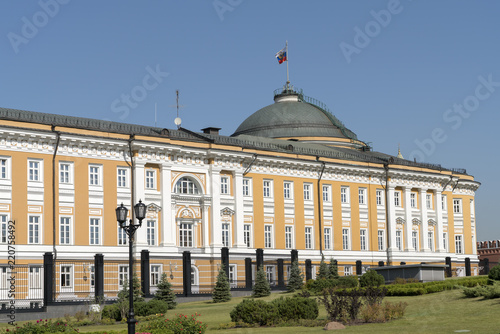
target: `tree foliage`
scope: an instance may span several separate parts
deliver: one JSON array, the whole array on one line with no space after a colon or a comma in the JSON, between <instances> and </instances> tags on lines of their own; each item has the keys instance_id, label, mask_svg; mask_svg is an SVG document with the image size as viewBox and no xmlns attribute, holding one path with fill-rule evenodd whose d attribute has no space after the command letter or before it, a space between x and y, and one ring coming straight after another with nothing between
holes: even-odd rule
<instances>
[{"instance_id":1,"label":"tree foliage","mask_svg":"<svg viewBox=\"0 0 500 334\"><path fill-rule=\"evenodd\" d=\"M303 285L304 277L302 273L299 268L298 261L294 261L291 266L290 271L290 276L288 280L287 289L289 292L293 292L296 290L300 290Z\"/></svg>"},{"instance_id":2,"label":"tree foliage","mask_svg":"<svg viewBox=\"0 0 500 334\"><path fill-rule=\"evenodd\" d=\"M224 264L222 263L220 267L219 272L217 278L216 285L213 292L212 296L214 304L215 303L226 302L232 299L231 298L230 286L228 278L226 274Z\"/></svg>"},{"instance_id":3,"label":"tree foliage","mask_svg":"<svg viewBox=\"0 0 500 334\"><path fill-rule=\"evenodd\" d=\"M257 298L262 297L268 296L271 294L270 285L267 279L266 274L262 266L260 266L257 272L255 284L253 288L253 292L252 296Z\"/></svg>"},{"instance_id":4,"label":"tree foliage","mask_svg":"<svg viewBox=\"0 0 500 334\"><path fill-rule=\"evenodd\" d=\"M177 305L175 292L174 294L171 283L168 280L168 275L165 273L163 273L157 285L157 290L153 299L162 300L168 303L168 309L175 309Z\"/></svg>"}]
</instances>

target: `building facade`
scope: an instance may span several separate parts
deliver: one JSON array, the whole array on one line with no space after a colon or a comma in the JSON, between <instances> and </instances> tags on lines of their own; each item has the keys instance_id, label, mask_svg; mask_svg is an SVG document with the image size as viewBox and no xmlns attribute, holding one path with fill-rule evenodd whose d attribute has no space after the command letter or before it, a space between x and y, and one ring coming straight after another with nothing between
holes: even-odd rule
<instances>
[{"instance_id":1,"label":"building facade","mask_svg":"<svg viewBox=\"0 0 500 334\"><path fill-rule=\"evenodd\" d=\"M337 259L341 275L353 274L356 261L361 260L364 266L377 266L380 260L390 264L430 262L444 263L446 257L451 257L454 267L461 268L467 256L477 270L476 233L474 195L480 184L463 170L447 169L437 165L423 164L373 151L317 101L309 99L299 91L287 87L275 93L275 103L256 112L246 119L231 137L219 135L217 127L195 132L182 128L176 130L0 108L0 171L1 273L8 275L8 242L15 237L15 262L29 269L26 286L36 285L43 253L51 252L59 262L55 279L61 290L66 287L74 293L83 285L91 285L92 261L96 253L103 254L105 260L125 261L128 257L127 237L116 222L115 208L122 203L129 208L140 200L148 205L148 214L136 236L136 254L148 249L151 260L151 286L155 285L160 273L167 272L175 285L181 282L182 251L189 250L191 254L193 288L214 284L222 247L228 247L230 254L230 274L232 282L245 279L244 259L255 256L256 249L263 249L266 259L290 258L290 250L297 249L300 263L309 258L316 268L321 260ZM114 268L107 284L119 287L126 278L127 266L124 262ZM277 275L275 266L269 265L265 268L271 281ZM63 262L71 260L84 261L83 270Z\"/></svg>"}]
</instances>

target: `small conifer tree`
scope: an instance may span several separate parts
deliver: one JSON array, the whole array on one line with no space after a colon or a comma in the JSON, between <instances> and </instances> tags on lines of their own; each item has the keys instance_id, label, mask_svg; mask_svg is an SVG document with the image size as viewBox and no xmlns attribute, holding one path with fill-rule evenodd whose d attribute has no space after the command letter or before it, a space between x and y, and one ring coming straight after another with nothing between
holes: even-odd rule
<instances>
[{"instance_id":1,"label":"small conifer tree","mask_svg":"<svg viewBox=\"0 0 500 334\"><path fill-rule=\"evenodd\" d=\"M168 280L168 275L165 273L163 273L157 285L157 290L155 294L154 299L166 301L168 305L168 309L175 309L177 305L175 293L173 291L171 283Z\"/></svg>"},{"instance_id":2,"label":"small conifer tree","mask_svg":"<svg viewBox=\"0 0 500 334\"><path fill-rule=\"evenodd\" d=\"M329 269L327 263L322 260L320 264L319 271L317 277L317 279L326 279L328 278L330 273L329 274Z\"/></svg>"},{"instance_id":3,"label":"small conifer tree","mask_svg":"<svg viewBox=\"0 0 500 334\"><path fill-rule=\"evenodd\" d=\"M291 266L290 271L290 276L288 280L287 288L288 292L294 292L294 291L299 289L303 286L303 282L304 278L302 273L299 268L298 261L294 261Z\"/></svg>"},{"instance_id":4,"label":"small conifer tree","mask_svg":"<svg viewBox=\"0 0 500 334\"><path fill-rule=\"evenodd\" d=\"M118 304L120 311L122 319L126 317L129 306L129 288L128 286L129 282L128 278L124 280L122 290L119 291L118 296ZM134 273L133 280L133 295L134 303L139 302L143 302L144 300L139 280L136 273Z\"/></svg>"},{"instance_id":5,"label":"small conifer tree","mask_svg":"<svg viewBox=\"0 0 500 334\"><path fill-rule=\"evenodd\" d=\"M215 303L226 302L232 299L231 298L230 286L228 278L226 274L224 264L222 263L220 267L219 272L217 278L216 285L214 289L212 297L213 297L213 302Z\"/></svg>"},{"instance_id":6,"label":"small conifer tree","mask_svg":"<svg viewBox=\"0 0 500 334\"><path fill-rule=\"evenodd\" d=\"M338 270L337 261L332 258L331 258L329 266L329 279L335 279L339 278Z\"/></svg>"},{"instance_id":7,"label":"small conifer tree","mask_svg":"<svg viewBox=\"0 0 500 334\"><path fill-rule=\"evenodd\" d=\"M268 296L271 294L270 285L268 281L265 273L262 266L260 266L257 272L257 274L255 284L253 288L253 292L252 296L257 298L262 297Z\"/></svg>"}]
</instances>

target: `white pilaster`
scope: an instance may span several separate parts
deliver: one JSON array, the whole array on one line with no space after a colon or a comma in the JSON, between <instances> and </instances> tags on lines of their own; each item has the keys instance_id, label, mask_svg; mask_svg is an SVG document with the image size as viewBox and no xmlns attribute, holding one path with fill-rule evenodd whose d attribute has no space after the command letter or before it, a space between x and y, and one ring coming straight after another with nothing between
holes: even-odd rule
<instances>
[{"instance_id":1,"label":"white pilaster","mask_svg":"<svg viewBox=\"0 0 500 334\"><path fill-rule=\"evenodd\" d=\"M429 250L427 237L428 233L428 221L427 212L426 193L427 189L422 188L419 190L420 194L420 200L421 222L421 226L420 245L421 251L431 251Z\"/></svg>"},{"instance_id":2,"label":"white pilaster","mask_svg":"<svg viewBox=\"0 0 500 334\"><path fill-rule=\"evenodd\" d=\"M201 246L206 249L210 246L209 233L209 210L210 206L208 203L204 203L202 207L202 234L203 232L202 239L203 245Z\"/></svg>"},{"instance_id":3,"label":"white pilaster","mask_svg":"<svg viewBox=\"0 0 500 334\"><path fill-rule=\"evenodd\" d=\"M216 170L213 166L210 169L209 177L210 187L210 192L212 196L211 224L211 237L212 235L211 245L213 248L218 249L222 247L222 236L220 204L220 170Z\"/></svg>"},{"instance_id":4,"label":"white pilaster","mask_svg":"<svg viewBox=\"0 0 500 334\"><path fill-rule=\"evenodd\" d=\"M162 165L160 173L161 173L161 204L162 208L161 215L162 229L160 244L162 246L172 246L172 247L176 245L176 232L175 219L172 219L171 196L172 192L171 175L171 166L167 165Z\"/></svg>"},{"instance_id":5,"label":"white pilaster","mask_svg":"<svg viewBox=\"0 0 500 334\"><path fill-rule=\"evenodd\" d=\"M147 205L149 203L145 203L145 162L135 162L134 174L134 195L133 200L135 201L132 205L132 211L134 205L138 203L140 199L141 201ZM142 227L137 229L136 232L135 245L140 246L147 246L147 238L146 217L143 221ZM134 223L136 224L139 222L134 217Z\"/></svg>"},{"instance_id":6,"label":"white pilaster","mask_svg":"<svg viewBox=\"0 0 500 334\"><path fill-rule=\"evenodd\" d=\"M404 187L404 195L405 211L405 215L404 238L404 247L405 251L409 251L413 250L411 241L412 239L412 218L411 195L411 188L409 187Z\"/></svg>"},{"instance_id":7,"label":"white pilaster","mask_svg":"<svg viewBox=\"0 0 500 334\"><path fill-rule=\"evenodd\" d=\"M397 251L396 244L396 218L394 200L394 196L395 186L388 186L388 196L387 201L388 218L386 230L387 230L388 246L388 251L390 252Z\"/></svg>"},{"instance_id":8,"label":"white pilaster","mask_svg":"<svg viewBox=\"0 0 500 334\"><path fill-rule=\"evenodd\" d=\"M235 172L234 177L234 189L235 205L235 209L234 234L234 241L233 246L239 248L246 248L246 245L244 243L244 212L243 189L243 174L240 172Z\"/></svg>"},{"instance_id":9,"label":"white pilaster","mask_svg":"<svg viewBox=\"0 0 500 334\"><path fill-rule=\"evenodd\" d=\"M437 189L434 192L434 196L435 200L434 201L434 205L436 213L436 224L437 226L436 231L437 235L435 236L437 239L437 252L445 252L443 241L443 225L442 202L442 195L441 190Z\"/></svg>"}]
</instances>

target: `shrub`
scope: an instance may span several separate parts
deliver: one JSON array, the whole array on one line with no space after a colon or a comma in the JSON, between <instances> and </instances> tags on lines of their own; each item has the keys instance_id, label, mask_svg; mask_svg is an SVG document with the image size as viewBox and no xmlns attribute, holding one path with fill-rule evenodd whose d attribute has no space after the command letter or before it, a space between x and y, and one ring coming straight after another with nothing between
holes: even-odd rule
<instances>
[{"instance_id":1,"label":"shrub","mask_svg":"<svg viewBox=\"0 0 500 334\"><path fill-rule=\"evenodd\" d=\"M359 282L361 287L376 286L384 285L385 284L385 280L383 276L379 274L374 270L368 270L366 273L361 276Z\"/></svg>"},{"instance_id":2,"label":"shrub","mask_svg":"<svg viewBox=\"0 0 500 334\"><path fill-rule=\"evenodd\" d=\"M167 302L169 310L170 309L175 309L177 305L175 293L173 291L171 283L168 280L168 275L165 273L163 273L157 286L157 290L155 294L154 299L162 300Z\"/></svg>"},{"instance_id":3,"label":"shrub","mask_svg":"<svg viewBox=\"0 0 500 334\"><path fill-rule=\"evenodd\" d=\"M403 317L407 306L407 303L404 302L394 303L387 302L383 304L378 304L366 305L361 309L359 317L365 322L370 323L377 323L384 322Z\"/></svg>"},{"instance_id":4,"label":"shrub","mask_svg":"<svg viewBox=\"0 0 500 334\"><path fill-rule=\"evenodd\" d=\"M213 292L212 297L214 303L225 302L231 300L230 284L224 268L224 264L222 263L220 267L219 272L217 278L216 285Z\"/></svg>"},{"instance_id":5,"label":"shrub","mask_svg":"<svg viewBox=\"0 0 500 334\"><path fill-rule=\"evenodd\" d=\"M385 287L375 287L369 286L371 287L366 287L364 290L364 296L366 301L368 305L381 304L383 299L385 296L387 292L387 288Z\"/></svg>"},{"instance_id":6,"label":"shrub","mask_svg":"<svg viewBox=\"0 0 500 334\"><path fill-rule=\"evenodd\" d=\"M500 264L497 265L490 269L488 276L489 279L494 280L500 280Z\"/></svg>"},{"instance_id":7,"label":"shrub","mask_svg":"<svg viewBox=\"0 0 500 334\"><path fill-rule=\"evenodd\" d=\"M167 313L168 309L168 302L162 300L152 299L150 301L146 302L140 302L134 303L134 307L135 315L140 316L145 316L157 314L163 314Z\"/></svg>"},{"instance_id":8,"label":"shrub","mask_svg":"<svg viewBox=\"0 0 500 334\"><path fill-rule=\"evenodd\" d=\"M317 279L325 279L329 278L329 269L327 264L322 260L320 264L319 271L317 277Z\"/></svg>"},{"instance_id":9,"label":"shrub","mask_svg":"<svg viewBox=\"0 0 500 334\"><path fill-rule=\"evenodd\" d=\"M290 272L290 276L288 280L287 288L288 292L293 292L302 288L304 279L303 275L301 272L297 261L294 261L291 266Z\"/></svg>"},{"instance_id":10,"label":"shrub","mask_svg":"<svg viewBox=\"0 0 500 334\"><path fill-rule=\"evenodd\" d=\"M283 321L303 319L309 319L313 320L317 318L318 314L318 305L315 299L299 297L284 298L283 297L274 300L270 303L272 307L276 308L279 317L278 321Z\"/></svg>"},{"instance_id":11,"label":"shrub","mask_svg":"<svg viewBox=\"0 0 500 334\"><path fill-rule=\"evenodd\" d=\"M305 288L310 291L316 294L320 294L324 289L335 288L338 284L338 280L326 279L317 279L315 280L311 279L306 282L306 284Z\"/></svg>"},{"instance_id":12,"label":"shrub","mask_svg":"<svg viewBox=\"0 0 500 334\"><path fill-rule=\"evenodd\" d=\"M253 291L252 296L257 298L262 297L269 296L271 293L270 286L265 273L262 266L258 268L256 280L253 289Z\"/></svg>"},{"instance_id":13,"label":"shrub","mask_svg":"<svg viewBox=\"0 0 500 334\"><path fill-rule=\"evenodd\" d=\"M123 318L121 318L121 314L119 306L116 304L110 304L112 305L107 305L103 307L102 316L104 318L108 318L113 319L117 321L119 321Z\"/></svg>"},{"instance_id":14,"label":"shrub","mask_svg":"<svg viewBox=\"0 0 500 334\"><path fill-rule=\"evenodd\" d=\"M263 301L259 300L247 299L237 305L230 313L231 321L236 322L243 322L251 324L257 324L261 326L267 325L271 325L275 322L278 317L278 313L275 307Z\"/></svg>"},{"instance_id":15,"label":"shrub","mask_svg":"<svg viewBox=\"0 0 500 334\"><path fill-rule=\"evenodd\" d=\"M179 314L169 319L162 315L156 315L146 319L146 323L141 323L138 327L139 332L144 332L154 334L201 334L206 333L207 325L195 319L199 314L188 316L181 314Z\"/></svg>"},{"instance_id":16,"label":"shrub","mask_svg":"<svg viewBox=\"0 0 500 334\"><path fill-rule=\"evenodd\" d=\"M338 321L346 323L356 320L358 314L361 306L362 305L361 298L365 293L361 289L339 290L329 289L323 291L323 296L320 297L320 301L324 304L328 316L331 321Z\"/></svg>"},{"instance_id":17,"label":"shrub","mask_svg":"<svg viewBox=\"0 0 500 334\"><path fill-rule=\"evenodd\" d=\"M353 288L358 287L359 282L358 281L357 276L344 276L338 278L338 284L335 285L342 288Z\"/></svg>"},{"instance_id":18,"label":"shrub","mask_svg":"<svg viewBox=\"0 0 500 334\"><path fill-rule=\"evenodd\" d=\"M14 329L8 329L9 333L24 334L31 334L54 333L74 333L78 331L72 327L64 322L58 322L50 320L45 319L45 320L40 319L35 322L28 322Z\"/></svg>"},{"instance_id":19,"label":"shrub","mask_svg":"<svg viewBox=\"0 0 500 334\"><path fill-rule=\"evenodd\" d=\"M500 284L498 283L497 283L493 285L479 285L475 287L471 288L464 287L463 290L465 297L470 298L480 297L484 297L485 299L489 299L500 298Z\"/></svg>"}]
</instances>

